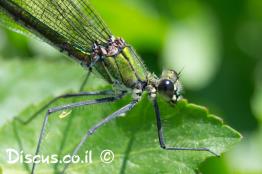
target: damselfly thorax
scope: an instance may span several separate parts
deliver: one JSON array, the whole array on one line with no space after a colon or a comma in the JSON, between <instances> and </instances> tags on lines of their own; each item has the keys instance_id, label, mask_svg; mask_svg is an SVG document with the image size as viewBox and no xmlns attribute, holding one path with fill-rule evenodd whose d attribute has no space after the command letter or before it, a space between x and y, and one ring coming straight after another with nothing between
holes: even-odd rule
<instances>
[{"instance_id":1,"label":"damselfly thorax","mask_svg":"<svg viewBox=\"0 0 262 174\"><path fill-rule=\"evenodd\" d=\"M133 92L133 98L137 98L140 97L142 92L146 90L150 93L150 97L155 98L157 92L166 92L166 97L172 102L176 102L180 98L181 86L178 80L178 75L174 70L163 71L161 78L159 78L155 75L149 72L141 59L137 54L134 49L130 46L121 38L116 38L113 36L111 36L106 44L101 44L98 42L93 43L93 50L90 56L90 64L86 64L83 62L80 63L88 69L93 68L108 82L126 89L131 89Z\"/></svg>"},{"instance_id":2,"label":"damselfly thorax","mask_svg":"<svg viewBox=\"0 0 262 174\"><path fill-rule=\"evenodd\" d=\"M168 102L175 103L181 98L181 86L179 80L179 73L173 70L164 70L160 78L148 71L143 62L131 46L126 43L123 39L114 37L102 20L96 13L87 0L48 0L44 1L40 0L0 0L0 14L5 18L4 23L10 25L13 30L39 37L46 42L66 53L88 70L87 80L92 71L97 71L106 81L114 86L118 86L120 90L91 91L87 92L83 91L86 81L81 85L79 93L62 95L55 98L26 120L18 120L23 124L28 124L41 112L48 109L45 115L37 145L35 155L39 155L41 144L44 138L45 129L47 125L49 117L55 113L80 107L98 104L114 102L122 98L128 93L132 92L132 101L116 111L112 113L89 129L74 149L71 156L78 154L79 150L88 139L96 130L112 120L131 110L138 104L143 92L147 92L152 101L156 116L157 126L157 131L161 148L168 150L182 150L207 151L215 155L218 155L208 148L184 147L171 147L166 145L163 130L160 110L158 105L157 98L158 94L165 97ZM50 105L62 98L78 97L81 96L96 96L100 98L77 102L55 107L49 108ZM34 160L33 163L31 173L35 173L36 164ZM70 163L63 167L62 174L66 171Z\"/></svg>"},{"instance_id":3,"label":"damselfly thorax","mask_svg":"<svg viewBox=\"0 0 262 174\"><path fill-rule=\"evenodd\" d=\"M23 27L57 48L66 53L72 58L79 62L83 66L89 70L93 69L99 73L107 82L129 89L133 89L134 96L138 96L136 94L141 93L147 89L151 97L155 97L157 92L163 93L169 101L176 102L180 95L181 87L179 81L179 74L172 70L164 71L160 78L149 72L141 59L136 53L132 47L125 43L123 39L114 37L104 23L87 2L80 0L74 1L50 1L50 6L44 6L42 1L35 0L28 2L16 1L0 1L1 8L17 22ZM75 13L72 13L71 9L75 9Z\"/></svg>"},{"instance_id":4,"label":"damselfly thorax","mask_svg":"<svg viewBox=\"0 0 262 174\"><path fill-rule=\"evenodd\" d=\"M106 46L101 45L98 43L94 43L93 50L91 57L91 66L89 64L88 67L90 67L94 66L95 68L103 77L107 81L112 84L122 84L129 88L134 88L137 83L142 82L146 82L147 75L148 73L141 59L137 55L131 46L128 46L123 39L119 38L115 39L112 35L109 40Z\"/></svg>"}]
</instances>

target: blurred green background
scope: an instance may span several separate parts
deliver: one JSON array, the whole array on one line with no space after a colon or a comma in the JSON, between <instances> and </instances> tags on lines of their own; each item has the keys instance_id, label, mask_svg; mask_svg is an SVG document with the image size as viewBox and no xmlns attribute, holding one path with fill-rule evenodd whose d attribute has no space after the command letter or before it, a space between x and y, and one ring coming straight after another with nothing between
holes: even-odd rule
<instances>
[{"instance_id":1,"label":"blurred green background","mask_svg":"<svg viewBox=\"0 0 262 174\"><path fill-rule=\"evenodd\" d=\"M223 118L225 122L243 134L244 138L240 144L220 158L212 158L203 163L199 172L205 174L211 173L238 174L262 174L262 168L262 48L262 0L233 0L229 1L201 0L112 0L108 1L96 0L90 0L114 34L123 37L128 43L132 44L148 66L149 70L159 75L163 68L170 68L183 72L181 77L185 90L184 97L194 103L205 106L213 113ZM0 34L0 125L11 118L29 104L39 101L49 95L57 95L66 90L75 90L84 76L81 68L67 60L57 51L39 41L9 31L1 27ZM80 70L83 75L73 81L67 81L67 77L63 77L63 66L59 68L60 73L55 75L60 82L48 80L48 76L40 63L33 64L30 62L37 60L51 62L50 68L56 68L56 64L71 64ZM27 65L29 69L35 66L40 72L37 76L26 71ZM73 78L78 76L72 73ZM22 71L20 66L24 67Z\"/></svg>"}]
</instances>

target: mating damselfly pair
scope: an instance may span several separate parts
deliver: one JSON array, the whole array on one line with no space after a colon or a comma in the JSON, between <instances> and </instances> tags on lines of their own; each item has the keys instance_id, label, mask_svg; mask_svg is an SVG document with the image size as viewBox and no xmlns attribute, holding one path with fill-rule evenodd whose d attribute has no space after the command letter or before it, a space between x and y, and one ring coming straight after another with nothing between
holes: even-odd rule
<instances>
[{"instance_id":1,"label":"mating damselfly pair","mask_svg":"<svg viewBox=\"0 0 262 174\"><path fill-rule=\"evenodd\" d=\"M52 114L80 107L97 104L114 102L119 100L128 94L132 94L132 100L123 107L114 112L88 130L79 143L72 152L72 156L76 155L87 140L98 128L133 109L139 102L143 93L147 93L153 104L156 117L157 131L159 139L160 147L166 150L178 150L207 151L216 155L214 152L207 148L174 147L170 147L166 145L164 137L160 111L157 100L158 95L163 96L170 105L175 105L181 97L181 85L179 79L179 73L173 70L165 70L160 77L148 71L142 60L137 54L132 47L125 42L122 38L114 36L96 13L87 0L12 0L0 0L0 11L6 15L6 19L19 24L22 30L30 32L55 47L80 63L88 72L86 82L91 73L96 73L100 74L102 78L112 85L112 90L108 90L96 92L82 92L74 94L68 94L57 97L48 103L48 105L53 103L62 98L69 98L83 96L109 96L92 100L78 102L50 108L46 106L47 110L45 115L36 149L35 155L39 154L41 145L49 118ZM35 114L27 120L19 120L25 124L29 123L37 116ZM31 173L35 173L36 163L33 163ZM66 164L61 173L65 172L70 164Z\"/></svg>"}]
</instances>

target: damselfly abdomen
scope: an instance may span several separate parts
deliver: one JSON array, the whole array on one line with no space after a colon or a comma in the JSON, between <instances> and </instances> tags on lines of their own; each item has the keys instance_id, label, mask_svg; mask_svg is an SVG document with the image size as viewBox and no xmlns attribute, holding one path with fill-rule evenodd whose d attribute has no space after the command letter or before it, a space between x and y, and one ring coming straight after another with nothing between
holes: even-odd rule
<instances>
[{"instance_id":1,"label":"damselfly abdomen","mask_svg":"<svg viewBox=\"0 0 262 174\"><path fill-rule=\"evenodd\" d=\"M13 0L0 0L0 9L11 22L18 23L24 32L32 33L59 49L61 52L65 52L70 57L78 61L89 73L96 71L109 83L113 86L112 90L97 92L82 92L74 94L63 95L51 101L50 104L61 98L65 98L78 96L101 95L107 95L108 97L92 100L74 103L48 109L43 123L35 155L39 153L45 130L49 116L54 113L82 106L86 106L94 104L104 103L117 101L127 94L132 92L132 101L128 104L110 115L90 129L89 130L75 149L71 155L76 155L83 144L99 127L125 113L132 109L139 101L143 93L147 92L153 103L156 115L157 124L160 146L166 150L184 150L207 151L217 155L207 148L194 148L172 147L166 146L163 134L162 123L160 117L160 113L156 98L158 94L163 95L170 104L175 104L181 97L181 86L179 80L179 73L173 70L164 70L160 78L148 71L143 62L131 46L126 43L123 39L114 37L104 23L86 0ZM30 119L21 122L28 123L37 115L33 115ZM34 173L36 164L33 162L32 173ZM67 164L62 172L64 173L69 164Z\"/></svg>"}]
</instances>

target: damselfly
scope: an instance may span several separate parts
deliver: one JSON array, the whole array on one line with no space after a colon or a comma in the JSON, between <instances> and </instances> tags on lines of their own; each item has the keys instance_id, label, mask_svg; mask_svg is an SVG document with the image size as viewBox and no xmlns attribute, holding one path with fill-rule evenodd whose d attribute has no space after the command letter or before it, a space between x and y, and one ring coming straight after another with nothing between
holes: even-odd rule
<instances>
[{"instance_id":1,"label":"damselfly","mask_svg":"<svg viewBox=\"0 0 262 174\"><path fill-rule=\"evenodd\" d=\"M80 63L88 72L87 79L92 72L98 72L108 83L112 84L112 90L96 92L82 92L75 94L69 94L60 96L50 101L49 105L62 98L77 97L77 96L104 95L108 97L74 103L47 109L45 117L40 134L35 154L39 153L48 119L54 113L83 106L105 103L114 102L122 98L126 95L132 93L132 101L113 113L97 124L90 128L72 153L72 156L77 154L83 144L95 131L106 123L118 117L134 108L140 100L143 93L148 93L149 97L152 101L156 116L156 120L160 147L166 150L182 150L205 151L216 154L207 148L196 148L170 147L166 146L162 126L159 107L157 101L157 96L162 95L172 105L176 104L181 98L181 85L179 79L179 73L173 70L165 70L160 77L148 71L146 67L141 59L130 45L128 45L121 37L115 37L90 5L87 0L0 0L0 7L1 13L5 13L6 17L20 25L22 30L32 33L44 40ZM36 113L23 123L27 124L38 115ZM31 174L35 172L36 163L33 163ZM64 167L63 174L69 165L69 164Z\"/></svg>"}]
</instances>

